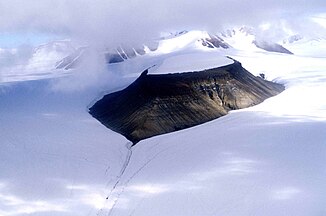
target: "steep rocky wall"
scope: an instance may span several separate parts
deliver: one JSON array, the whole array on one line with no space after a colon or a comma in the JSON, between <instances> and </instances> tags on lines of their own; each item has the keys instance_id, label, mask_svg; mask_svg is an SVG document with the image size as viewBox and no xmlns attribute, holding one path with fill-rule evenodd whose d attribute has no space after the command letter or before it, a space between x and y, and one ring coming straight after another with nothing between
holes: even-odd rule
<instances>
[{"instance_id":1,"label":"steep rocky wall","mask_svg":"<svg viewBox=\"0 0 326 216\"><path fill-rule=\"evenodd\" d=\"M225 115L231 110L239 109L249 107L260 103L270 97L276 95L285 89L282 85L270 82L254 76L243 68L239 62L234 62L233 64L223 67L196 72L159 75L148 75L148 71L144 71L138 79L124 90L112 93L105 96L91 107L89 111L92 116L97 119L108 128L121 134L131 141L135 144L141 140L157 135L171 132L187 128L198 125Z\"/></svg>"}]
</instances>

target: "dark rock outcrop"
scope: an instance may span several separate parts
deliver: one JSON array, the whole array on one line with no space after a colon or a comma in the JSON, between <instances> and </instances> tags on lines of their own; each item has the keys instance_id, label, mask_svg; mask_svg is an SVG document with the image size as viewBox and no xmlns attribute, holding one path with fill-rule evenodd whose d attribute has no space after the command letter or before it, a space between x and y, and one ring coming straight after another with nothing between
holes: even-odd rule
<instances>
[{"instance_id":1,"label":"dark rock outcrop","mask_svg":"<svg viewBox=\"0 0 326 216\"><path fill-rule=\"evenodd\" d=\"M230 44L229 46L223 39L216 35L210 35L210 33L208 38L205 38L201 39L201 42L203 46L210 48L221 48L226 49L230 48Z\"/></svg>"},{"instance_id":2,"label":"dark rock outcrop","mask_svg":"<svg viewBox=\"0 0 326 216\"><path fill-rule=\"evenodd\" d=\"M230 65L198 72L194 72L160 75L148 75L148 70L144 71L136 81L123 90L106 95L92 106L89 111L91 115L97 119L107 127L121 134L131 141L135 144L141 140L157 135L171 132L187 128L198 125L225 115L231 110L239 109L249 107L260 103L270 97L276 95L285 89L282 85L270 82L254 76L243 68L238 61Z\"/></svg>"},{"instance_id":3,"label":"dark rock outcrop","mask_svg":"<svg viewBox=\"0 0 326 216\"><path fill-rule=\"evenodd\" d=\"M105 59L108 64L117 63L123 62L126 58L123 58L123 55L121 55L117 53L108 53L106 54L105 55Z\"/></svg>"}]
</instances>

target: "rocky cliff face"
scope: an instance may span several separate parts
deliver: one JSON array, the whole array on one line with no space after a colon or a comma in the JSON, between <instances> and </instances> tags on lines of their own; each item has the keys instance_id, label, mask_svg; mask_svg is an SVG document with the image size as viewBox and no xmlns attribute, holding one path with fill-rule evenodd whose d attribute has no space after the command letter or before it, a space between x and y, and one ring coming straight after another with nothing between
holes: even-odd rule
<instances>
[{"instance_id":1,"label":"rocky cliff face","mask_svg":"<svg viewBox=\"0 0 326 216\"><path fill-rule=\"evenodd\" d=\"M91 107L89 111L91 115L97 119L108 128L121 134L131 141L135 144L141 140L157 135L175 131L198 125L225 115L231 110L244 108L258 104L270 97L276 95L285 89L282 85L270 82L254 76L244 69L238 61L230 65L218 68L197 72L160 75L148 75L148 71L144 71L138 79L124 90L112 93L105 96Z\"/></svg>"},{"instance_id":2,"label":"rocky cliff face","mask_svg":"<svg viewBox=\"0 0 326 216\"><path fill-rule=\"evenodd\" d=\"M206 47L211 48L221 48L226 49L230 48L230 45L229 45L220 37L216 35L209 35L211 34L207 35L210 37L202 38L201 40L201 44Z\"/></svg>"}]
</instances>

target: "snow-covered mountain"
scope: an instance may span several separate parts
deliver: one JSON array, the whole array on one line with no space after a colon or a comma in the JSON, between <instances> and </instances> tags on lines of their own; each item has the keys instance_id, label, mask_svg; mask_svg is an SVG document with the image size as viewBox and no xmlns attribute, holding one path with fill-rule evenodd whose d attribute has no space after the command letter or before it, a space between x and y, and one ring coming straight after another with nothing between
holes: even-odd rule
<instances>
[{"instance_id":1,"label":"snow-covered mountain","mask_svg":"<svg viewBox=\"0 0 326 216\"><path fill-rule=\"evenodd\" d=\"M301 55L312 55L317 49L319 54L325 57L326 39L322 38L310 38L297 34L290 36L279 43L264 40L256 36L255 29L246 26L238 28L230 29L220 33L211 33L204 31L183 31L174 33L164 34L158 39L136 46L120 45L116 47L104 48L101 50L93 50L93 47L75 45L70 40L56 41L45 44L35 48L25 48L0 51L0 57L8 64L4 65L0 64L0 68L2 75L2 82L10 82L25 78L29 80L45 78L58 75L59 76L72 72L68 70L78 68L83 62L88 63L92 57L96 51L98 58L103 58L107 64L119 63L137 58L157 56L180 52L186 53L196 50L202 51L215 49L226 55L233 50L257 52L274 52L290 54L293 53ZM49 73L50 69L53 72Z\"/></svg>"},{"instance_id":2,"label":"snow-covered mountain","mask_svg":"<svg viewBox=\"0 0 326 216\"><path fill-rule=\"evenodd\" d=\"M258 38L256 34L254 29L249 27L244 26L242 27L230 30L226 30L226 31L220 34L224 41L225 41L233 47L237 49L244 50L250 50L254 51L263 50L270 52L275 52L289 54L293 54L293 53L279 44L271 41L268 41Z\"/></svg>"},{"instance_id":3,"label":"snow-covered mountain","mask_svg":"<svg viewBox=\"0 0 326 216\"><path fill-rule=\"evenodd\" d=\"M169 33L168 35L162 36L158 41L152 41L138 47L133 47L121 45L116 48L112 49L106 49L103 53L108 64L118 63L135 58L135 57L144 55L148 54L153 55L157 55L193 49L214 48L218 48L227 49L231 47L228 44L224 42L222 38L217 35L210 34L204 31L182 31L175 33ZM58 69L71 69L77 67L78 63L82 61L82 59L87 59L86 55L88 47L76 50L68 56L57 62L56 67Z\"/></svg>"},{"instance_id":4,"label":"snow-covered mountain","mask_svg":"<svg viewBox=\"0 0 326 216\"><path fill-rule=\"evenodd\" d=\"M40 215L45 216L105 215L162 216L215 215L236 216L262 215L273 216L277 215L320 216L325 215L326 187L324 181L326 177L326 101L322 94L326 89L326 60L321 49L324 39L310 41L300 40L287 45L292 46L294 55L263 51L251 43L249 48L236 48L236 36L218 36L233 48L210 48L202 45L203 33L194 31L167 38L158 44L157 49L116 64L108 64L106 73L90 68L60 77L60 72L74 70L50 69L18 70L18 60L1 67L0 80L0 216ZM222 118L184 130L143 140L133 147L124 137L108 129L87 113L87 109L105 94L122 89L134 81L144 69L149 68L150 74L191 71L200 70L230 64L225 54L241 62L244 68L256 75L263 73L268 80L273 80L286 86L285 91L257 106L232 112ZM54 46L37 51L30 49L6 52L9 60L17 52L23 69L32 57L44 59L48 52L53 53L49 67L77 50L68 48L62 52ZM66 92L64 87L75 85L75 91ZM96 80L93 85L83 89L83 84ZM253 37L249 34L241 36L248 39ZM14 65L17 70L7 70ZM13 83L9 86L5 83L9 80Z\"/></svg>"},{"instance_id":5,"label":"snow-covered mountain","mask_svg":"<svg viewBox=\"0 0 326 216\"><path fill-rule=\"evenodd\" d=\"M28 56L25 55L23 61L21 55L19 58L16 53L22 53L14 50L10 51L1 51L2 58L12 58L12 65L8 65L3 72L3 80L12 81L19 80L15 76L24 76L27 79L47 78L49 70L60 69L56 72L51 73L51 75L59 74L57 75L68 73L61 70L67 70L76 68L84 62L89 61L90 57L94 52L98 52L97 56L101 56L108 64L119 63L146 55L153 56L163 55L171 53L182 52L189 52L196 50L216 49L222 52L228 53L227 49L243 50L257 52L263 50L270 52L292 53L288 50L294 46L293 43L287 43L283 46L276 43L256 39L253 28L243 27L238 29L228 30L222 33L212 34L205 31L183 31L175 33L170 33L161 37L157 40L149 41L148 43L135 47L124 45L112 48L103 48L103 50L95 50L91 47L79 46L74 44L68 40L50 42L30 50ZM288 41L294 41L298 37L288 38ZM36 76L29 74L38 74ZM289 47L287 50L285 47Z\"/></svg>"},{"instance_id":6,"label":"snow-covered mountain","mask_svg":"<svg viewBox=\"0 0 326 216\"><path fill-rule=\"evenodd\" d=\"M175 33L164 34L159 40L150 42L150 43L136 47L125 46L121 45L116 48L108 50L104 52L107 64L118 63L140 56L148 54L157 55L187 50L206 49L206 48L213 49L227 49L232 48L240 50L253 51L257 51L264 50L270 52L276 52L290 54L293 53L281 45L276 43L257 39L252 28L246 27L242 27L238 29L228 30L222 33L216 34L212 34L205 31L183 31ZM79 50L64 59L60 61L57 68L72 69L71 65L76 66L73 62L80 61L79 58L85 58L81 55Z\"/></svg>"}]
</instances>

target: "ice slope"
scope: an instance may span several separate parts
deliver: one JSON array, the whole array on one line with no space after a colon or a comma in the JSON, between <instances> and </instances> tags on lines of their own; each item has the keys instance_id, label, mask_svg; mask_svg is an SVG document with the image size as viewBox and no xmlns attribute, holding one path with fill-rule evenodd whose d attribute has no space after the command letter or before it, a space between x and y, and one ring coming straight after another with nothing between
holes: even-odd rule
<instances>
[{"instance_id":1,"label":"ice slope","mask_svg":"<svg viewBox=\"0 0 326 216\"><path fill-rule=\"evenodd\" d=\"M0 216L15 215L57 215L64 216L87 215L224 215L292 215L305 216L326 214L326 186L324 182L326 175L326 98L322 96L326 89L326 62L324 57L314 56L307 57L259 52L233 51L222 53L218 51L207 54L210 59L207 64L202 53L189 54L189 50L176 54L164 54L157 56L145 56L117 65L112 65L107 69L116 73L119 80L110 80L110 76L103 80L109 85L92 86L83 90L66 92L57 88L57 82L69 81L69 76L46 80L21 82L10 85L0 85ZM88 114L86 107L103 92L121 88L132 82L144 68L157 65L150 70L162 73L167 70L179 71L187 68L189 64L183 63L184 68L175 64L182 60L198 68L207 67L214 59L214 55L219 56L229 55L243 63L244 67L255 74L264 73L268 79L274 79L285 84L288 88L279 95L251 108L232 112L226 116L202 125L181 131L152 138L142 141L130 150L128 141L121 136L105 128Z\"/></svg>"}]
</instances>

